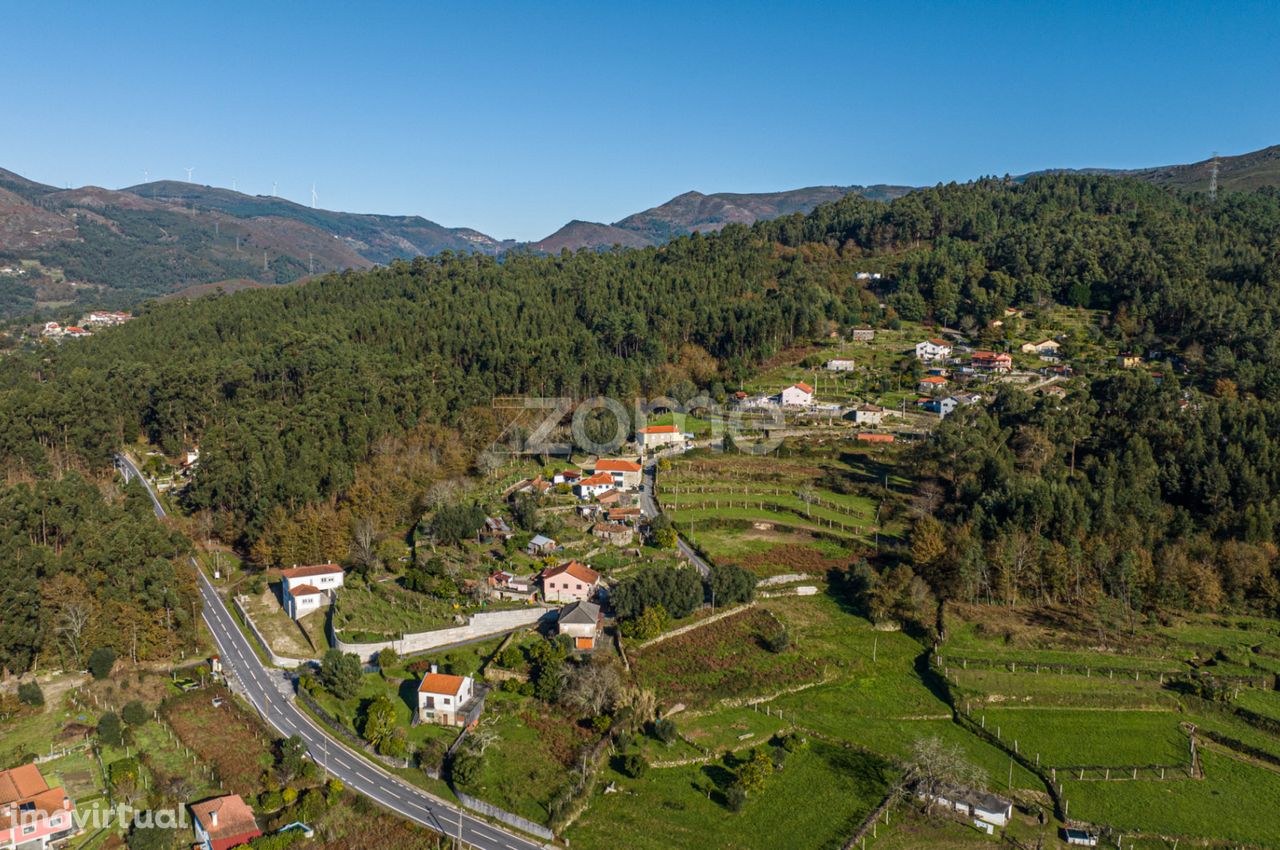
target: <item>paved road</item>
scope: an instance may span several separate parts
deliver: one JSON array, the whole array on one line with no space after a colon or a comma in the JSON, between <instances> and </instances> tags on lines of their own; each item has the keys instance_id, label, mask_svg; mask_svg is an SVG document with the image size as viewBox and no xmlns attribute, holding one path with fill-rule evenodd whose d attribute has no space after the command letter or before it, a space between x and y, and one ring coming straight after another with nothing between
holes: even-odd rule
<instances>
[{"instance_id":1,"label":"paved road","mask_svg":"<svg viewBox=\"0 0 1280 850\"><path fill-rule=\"evenodd\" d=\"M238 683L240 690L269 725L285 736L298 734L305 742L314 761L353 790L359 792L409 820L433 830L461 839L464 844L483 850L538 850L546 846L516 835L465 813L460 808L390 775L358 755L322 729L295 705L293 686L287 672L266 668L238 627L222 598L199 569L204 619L214 637L226 673ZM126 478L139 477L151 496L157 516L164 518L166 512L132 461L121 454L116 463Z\"/></svg>"},{"instance_id":2,"label":"paved road","mask_svg":"<svg viewBox=\"0 0 1280 850\"><path fill-rule=\"evenodd\" d=\"M650 518L656 517L660 511L654 499L656 476L656 461L644 467L640 495L640 503L643 513ZM677 536L677 550L692 563L706 579L710 575L710 565L682 538Z\"/></svg>"}]
</instances>

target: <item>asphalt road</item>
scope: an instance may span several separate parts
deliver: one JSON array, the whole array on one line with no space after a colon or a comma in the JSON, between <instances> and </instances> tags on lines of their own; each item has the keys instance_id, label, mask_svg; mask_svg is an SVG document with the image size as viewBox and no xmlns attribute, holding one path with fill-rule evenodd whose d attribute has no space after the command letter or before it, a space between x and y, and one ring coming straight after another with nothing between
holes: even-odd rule
<instances>
[{"instance_id":1,"label":"asphalt road","mask_svg":"<svg viewBox=\"0 0 1280 850\"><path fill-rule=\"evenodd\" d=\"M313 760L351 789L366 796L407 819L435 831L460 839L464 844L483 850L539 850L545 846L469 815L457 807L391 775L354 752L316 724L294 704L293 683L286 672L265 667L237 625L225 602L199 569L203 616L216 642L225 672L238 683L239 689L269 725L285 736L298 735L303 739ZM166 517L163 507L132 461L121 454L117 464L126 478L138 477L146 486L158 517Z\"/></svg>"}]
</instances>

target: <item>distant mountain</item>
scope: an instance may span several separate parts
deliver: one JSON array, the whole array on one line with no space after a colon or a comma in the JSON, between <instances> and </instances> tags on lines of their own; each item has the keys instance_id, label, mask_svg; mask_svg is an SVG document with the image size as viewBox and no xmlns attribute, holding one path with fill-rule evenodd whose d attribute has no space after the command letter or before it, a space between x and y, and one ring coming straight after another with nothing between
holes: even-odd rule
<instances>
[{"instance_id":1,"label":"distant mountain","mask_svg":"<svg viewBox=\"0 0 1280 850\"><path fill-rule=\"evenodd\" d=\"M299 281L312 274L385 263L397 258L452 251L498 254L517 246L468 228L446 227L421 217L347 213L316 209L275 197L253 196L225 189L175 181L152 182L117 191L90 186L61 190L0 168L0 320L42 309L70 311L87 307L127 308L147 299L181 292L183 296ZM823 186L768 193L686 193L610 224L573 220L547 238L520 246L537 252L653 246L696 231L715 231L732 222L748 223L811 210L853 192L875 200L891 200L912 191L907 186ZM1280 185L1280 145L1245 154L1218 158L1218 185L1222 192ZM1082 169L1078 171L1134 177L1172 188L1203 191L1208 187L1213 159L1195 163L1134 170Z\"/></svg>"},{"instance_id":2,"label":"distant mountain","mask_svg":"<svg viewBox=\"0 0 1280 850\"><path fill-rule=\"evenodd\" d=\"M240 219L287 219L319 229L344 241L352 251L374 263L385 263L397 258L435 254L445 250L468 251L497 254L515 243L496 240L471 228L448 228L418 216L394 216L337 212L309 207L276 197L247 195L230 190L176 181L159 181L130 187L122 191L141 197L202 210L213 210Z\"/></svg>"},{"instance_id":3,"label":"distant mountain","mask_svg":"<svg viewBox=\"0 0 1280 850\"><path fill-rule=\"evenodd\" d=\"M514 245L467 228L447 228L421 217L352 214L315 209L274 197L251 196L229 190L165 180L116 191L91 186L61 190L0 169L0 268L22 269L0 276L0 318L26 313L36 308L125 307L179 290L202 291L203 285L240 281L220 288L227 292L249 281L262 285L292 282L313 273L367 267L401 257L435 254L445 250L496 254Z\"/></svg>"},{"instance_id":4,"label":"distant mountain","mask_svg":"<svg viewBox=\"0 0 1280 850\"><path fill-rule=\"evenodd\" d=\"M1249 191L1265 186L1280 186L1280 144L1239 155L1218 157L1218 189L1223 192L1238 191ZM1165 187L1181 190L1205 192L1209 187L1214 161L1212 157L1195 163L1163 166L1139 169L1088 168L1070 169L1045 169L1016 178L1024 179L1035 174L1054 173L1096 174L1140 179Z\"/></svg>"},{"instance_id":5,"label":"distant mountain","mask_svg":"<svg viewBox=\"0 0 1280 850\"><path fill-rule=\"evenodd\" d=\"M527 245L531 250L549 253L583 248L604 249L617 245L635 247L661 244L673 238L695 232L715 231L730 223L748 224L795 213L807 213L820 204L837 200L850 193L857 193L876 200L890 200L910 192L912 187L880 185L879 186L813 187L780 192L747 194L719 193L708 195L694 191L684 193L659 206L628 216L611 225L574 220L545 239Z\"/></svg>"},{"instance_id":6,"label":"distant mountain","mask_svg":"<svg viewBox=\"0 0 1280 850\"><path fill-rule=\"evenodd\" d=\"M1218 191L1249 191L1265 186L1280 186L1280 145L1274 145L1257 151L1239 155L1218 157ZM1184 190L1207 191L1209 184L1214 159L1210 158L1193 164L1168 166L1131 171L1124 173L1161 185Z\"/></svg>"}]
</instances>

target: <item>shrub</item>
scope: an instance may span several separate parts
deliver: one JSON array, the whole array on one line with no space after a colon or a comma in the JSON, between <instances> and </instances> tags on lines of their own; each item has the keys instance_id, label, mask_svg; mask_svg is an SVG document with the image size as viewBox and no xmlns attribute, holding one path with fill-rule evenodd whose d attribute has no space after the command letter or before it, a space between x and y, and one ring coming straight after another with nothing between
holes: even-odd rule
<instances>
[{"instance_id":1,"label":"shrub","mask_svg":"<svg viewBox=\"0 0 1280 850\"><path fill-rule=\"evenodd\" d=\"M265 812L269 813L278 811L283 805L283 797L280 791L264 791L258 798L258 806Z\"/></svg>"},{"instance_id":2,"label":"shrub","mask_svg":"<svg viewBox=\"0 0 1280 850\"><path fill-rule=\"evenodd\" d=\"M123 746L123 726L118 715L108 711L100 717L97 727L97 734L100 741L107 746L118 747Z\"/></svg>"},{"instance_id":3,"label":"shrub","mask_svg":"<svg viewBox=\"0 0 1280 850\"><path fill-rule=\"evenodd\" d=\"M139 726L145 724L151 717L151 713L141 701L135 700L126 704L122 710L121 715L124 722L131 726Z\"/></svg>"},{"instance_id":4,"label":"shrub","mask_svg":"<svg viewBox=\"0 0 1280 850\"><path fill-rule=\"evenodd\" d=\"M654 735L657 739L665 744L669 745L675 742L678 736L678 730L675 721L669 718L663 718L655 722L653 728Z\"/></svg>"},{"instance_id":5,"label":"shrub","mask_svg":"<svg viewBox=\"0 0 1280 850\"><path fill-rule=\"evenodd\" d=\"M99 681L109 676L116 660L116 652L109 647L99 647L90 654L88 661L88 668L93 677Z\"/></svg>"},{"instance_id":6,"label":"shrub","mask_svg":"<svg viewBox=\"0 0 1280 850\"><path fill-rule=\"evenodd\" d=\"M622 764L622 769L625 774L633 778L638 779L642 778L648 770L649 766L648 762L639 754L630 754L624 757Z\"/></svg>"},{"instance_id":7,"label":"shrub","mask_svg":"<svg viewBox=\"0 0 1280 850\"><path fill-rule=\"evenodd\" d=\"M19 701L30 706L40 707L44 705L44 697L41 687L35 682L27 682L19 685L17 693Z\"/></svg>"},{"instance_id":8,"label":"shrub","mask_svg":"<svg viewBox=\"0 0 1280 850\"><path fill-rule=\"evenodd\" d=\"M381 672L385 675L386 671L395 665L399 659L397 654L391 647L385 647L377 653L377 664Z\"/></svg>"},{"instance_id":9,"label":"shrub","mask_svg":"<svg viewBox=\"0 0 1280 850\"><path fill-rule=\"evenodd\" d=\"M733 812L740 812L745 805L747 799L747 795L745 789L740 784L735 782L725 791L725 802L728 809Z\"/></svg>"},{"instance_id":10,"label":"shrub","mask_svg":"<svg viewBox=\"0 0 1280 850\"><path fill-rule=\"evenodd\" d=\"M790 645L789 635L785 627L779 626L779 628L764 636L762 640L765 648L772 653L780 653L786 650Z\"/></svg>"},{"instance_id":11,"label":"shrub","mask_svg":"<svg viewBox=\"0 0 1280 850\"><path fill-rule=\"evenodd\" d=\"M450 775L455 785L467 786L477 778L481 765L481 757L469 751L458 752L451 760L450 767Z\"/></svg>"}]
</instances>

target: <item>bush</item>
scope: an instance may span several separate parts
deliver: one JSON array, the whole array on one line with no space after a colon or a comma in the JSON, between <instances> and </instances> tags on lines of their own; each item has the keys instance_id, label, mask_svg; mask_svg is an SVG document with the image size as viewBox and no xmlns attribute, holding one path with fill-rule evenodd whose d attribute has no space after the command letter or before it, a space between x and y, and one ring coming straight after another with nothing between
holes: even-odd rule
<instances>
[{"instance_id":1,"label":"bush","mask_svg":"<svg viewBox=\"0 0 1280 850\"><path fill-rule=\"evenodd\" d=\"M669 718L663 718L655 722L653 728L654 736L663 743L669 745L675 742L678 736L678 730L675 722Z\"/></svg>"},{"instance_id":2,"label":"bush","mask_svg":"<svg viewBox=\"0 0 1280 850\"><path fill-rule=\"evenodd\" d=\"M451 759L450 768L450 775L455 785L466 786L475 780L480 770L481 764L481 757L471 752L459 752Z\"/></svg>"},{"instance_id":3,"label":"bush","mask_svg":"<svg viewBox=\"0 0 1280 850\"><path fill-rule=\"evenodd\" d=\"M736 782L725 791L725 802L728 809L733 812L740 812L745 805L747 799L747 795L745 789L740 784Z\"/></svg>"},{"instance_id":4,"label":"bush","mask_svg":"<svg viewBox=\"0 0 1280 850\"><path fill-rule=\"evenodd\" d=\"M283 797L280 791L264 791L258 798L258 807L265 812L270 813L275 812L282 808L283 804Z\"/></svg>"},{"instance_id":5,"label":"bush","mask_svg":"<svg viewBox=\"0 0 1280 850\"><path fill-rule=\"evenodd\" d=\"M377 664L380 671L385 675L386 671L395 665L399 659L397 653L388 646L379 651L377 655Z\"/></svg>"},{"instance_id":6,"label":"bush","mask_svg":"<svg viewBox=\"0 0 1280 850\"><path fill-rule=\"evenodd\" d=\"M790 641L788 633L785 627L780 626L777 630L765 635L762 639L765 648L772 653L780 653L786 650L790 645Z\"/></svg>"},{"instance_id":7,"label":"bush","mask_svg":"<svg viewBox=\"0 0 1280 850\"><path fill-rule=\"evenodd\" d=\"M145 724L151 717L151 713L141 701L135 700L126 704L122 710L121 715L124 722L131 726L139 726Z\"/></svg>"},{"instance_id":8,"label":"bush","mask_svg":"<svg viewBox=\"0 0 1280 850\"><path fill-rule=\"evenodd\" d=\"M101 743L108 746L117 747L123 746L123 726L118 715L108 711L100 717L97 727L97 735Z\"/></svg>"},{"instance_id":9,"label":"bush","mask_svg":"<svg viewBox=\"0 0 1280 850\"><path fill-rule=\"evenodd\" d=\"M625 756L622 762L622 769L625 774L633 778L638 779L642 779L649 767L648 762L639 754L630 754Z\"/></svg>"},{"instance_id":10,"label":"bush","mask_svg":"<svg viewBox=\"0 0 1280 850\"><path fill-rule=\"evenodd\" d=\"M44 697L41 687L35 682L27 682L19 685L17 693L19 701L30 706L40 707L44 705Z\"/></svg>"},{"instance_id":11,"label":"bush","mask_svg":"<svg viewBox=\"0 0 1280 850\"><path fill-rule=\"evenodd\" d=\"M641 641L649 640L661 634L669 628L671 619L661 604L645 609L638 618L623 621L620 628L623 636Z\"/></svg>"},{"instance_id":12,"label":"bush","mask_svg":"<svg viewBox=\"0 0 1280 850\"><path fill-rule=\"evenodd\" d=\"M102 680L109 676L116 660L116 652L109 647L99 647L90 654L88 661L88 668L95 680Z\"/></svg>"}]
</instances>

